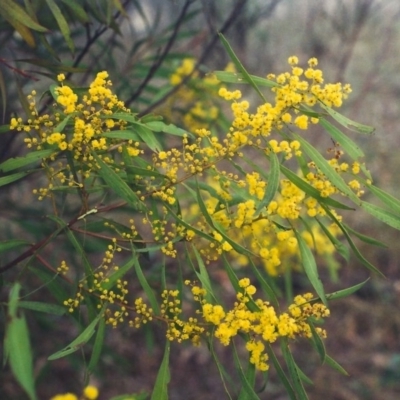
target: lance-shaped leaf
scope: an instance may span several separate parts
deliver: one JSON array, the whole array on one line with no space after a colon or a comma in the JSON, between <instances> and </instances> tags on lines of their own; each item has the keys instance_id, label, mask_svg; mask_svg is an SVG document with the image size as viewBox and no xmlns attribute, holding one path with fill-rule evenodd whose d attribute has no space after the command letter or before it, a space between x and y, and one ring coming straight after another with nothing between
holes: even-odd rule
<instances>
[{"instance_id":1,"label":"lance-shaped leaf","mask_svg":"<svg viewBox=\"0 0 400 400\"><path fill-rule=\"evenodd\" d=\"M221 40L224 47L232 61L238 70L242 73L243 77L244 80L249 83L258 94L263 101L266 102L266 100L264 96L254 81L236 55L226 39L221 32L220 34L219 32L219 36Z\"/></svg>"},{"instance_id":2,"label":"lance-shaped leaf","mask_svg":"<svg viewBox=\"0 0 400 400\"><path fill-rule=\"evenodd\" d=\"M105 336L105 329L106 323L104 318L102 318L99 323L98 329L96 335L95 341L93 347L92 354L89 362L88 369L89 371L93 372L98 363L98 362L100 358L103 345Z\"/></svg>"},{"instance_id":3,"label":"lance-shaped leaf","mask_svg":"<svg viewBox=\"0 0 400 400\"><path fill-rule=\"evenodd\" d=\"M319 102L320 106L324 109L340 124L350 130L356 131L360 133L369 134L373 133L375 129L372 127L355 122L344 116L338 112L327 106L321 102Z\"/></svg>"},{"instance_id":4,"label":"lance-shaped leaf","mask_svg":"<svg viewBox=\"0 0 400 400\"><path fill-rule=\"evenodd\" d=\"M287 340L283 339L281 341L281 350L287 365L296 395L296 399L301 400L309 400L303 386L301 378L299 373L299 369L295 362L291 352L288 345Z\"/></svg>"},{"instance_id":5,"label":"lance-shaped leaf","mask_svg":"<svg viewBox=\"0 0 400 400\"><path fill-rule=\"evenodd\" d=\"M152 121L144 123L146 124L144 125L155 132L164 132L173 135L182 137L186 135L193 138L194 136L193 134L187 131L172 124L167 124L162 121Z\"/></svg>"},{"instance_id":6,"label":"lance-shaped leaf","mask_svg":"<svg viewBox=\"0 0 400 400\"><path fill-rule=\"evenodd\" d=\"M104 289L109 290L116 285L118 280L122 279L125 274L135 265L136 259L136 255L132 255L132 256L124 265L120 267L110 275L109 275L105 281L101 283L101 287Z\"/></svg>"},{"instance_id":7,"label":"lance-shaped leaf","mask_svg":"<svg viewBox=\"0 0 400 400\"><path fill-rule=\"evenodd\" d=\"M167 339L166 343L163 359L159 369L154 387L151 398L151 400L168 400L168 386L170 379L169 359L170 351L170 343Z\"/></svg>"},{"instance_id":8,"label":"lance-shaped leaf","mask_svg":"<svg viewBox=\"0 0 400 400\"><path fill-rule=\"evenodd\" d=\"M74 16L83 24L87 23L90 21L88 16L85 10L77 1L73 0L61 0L71 11Z\"/></svg>"},{"instance_id":9,"label":"lance-shaped leaf","mask_svg":"<svg viewBox=\"0 0 400 400\"><path fill-rule=\"evenodd\" d=\"M317 150L309 143L298 134L294 134L295 138L301 143L301 148L306 152L310 159L314 161L316 165L321 171L329 180L332 184L351 199L354 203L359 204L360 201L353 191L352 191L343 179L339 174Z\"/></svg>"},{"instance_id":10,"label":"lance-shaped leaf","mask_svg":"<svg viewBox=\"0 0 400 400\"><path fill-rule=\"evenodd\" d=\"M334 246L338 253L347 261L349 261L350 255L349 248L346 246L330 232L328 228L317 218L316 219L317 223L318 223L322 230Z\"/></svg>"},{"instance_id":11,"label":"lance-shaped leaf","mask_svg":"<svg viewBox=\"0 0 400 400\"><path fill-rule=\"evenodd\" d=\"M11 23L13 21L17 21L23 25L39 32L46 32L49 30L42 26L33 20L28 14L19 4L12 0L3 0L0 9L0 13L5 19Z\"/></svg>"},{"instance_id":12,"label":"lance-shaped leaf","mask_svg":"<svg viewBox=\"0 0 400 400\"><path fill-rule=\"evenodd\" d=\"M66 307L55 304L33 301L20 301L19 303L19 307L32 310L32 311L36 311L55 315L64 315L66 312Z\"/></svg>"},{"instance_id":13,"label":"lance-shaped leaf","mask_svg":"<svg viewBox=\"0 0 400 400\"><path fill-rule=\"evenodd\" d=\"M390 210L396 213L400 214L400 202L399 200L383 190L373 185L366 182L365 183L366 185L369 190L387 206L388 206Z\"/></svg>"},{"instance_id":14,"label":"lance-shaped leaf","mask_svg":"<svg viewBox=\"0 0 400 400\"><path fill-rule=\"evenodd\" d=\"M389 246L384 243L373 238L356 231L349 226L345 224L342 224L344 228L355 236L362 241L368 244L384 248L389 248L387 247Z\"/></svg>"},{"instance_id":15,"label":"lance-shaped leaf","mask_svg":"<svg viewBox=\"0 0 400 400\"><path fill-rule=\"evenodd\" d=\"M209 304L210 302L211 304L213 297L214 299L216 298L213 291L210 278L209 277L207 269L201 256L195 246L192 246L192 251L194 252L200 272L195 271L197 276L202 284L203 288L206 289L206 294L205 298Z\"/></svg>"},{"instance_id":16,"label":"lance-shaped leaf","mask_svg":"<svg viewBox=\"0 0 400 400\"><path fill-rule=\"evenodd\" d=\"M139 136L139 140L147 144L151 150L155 151L162 151L162 146L156 138L152 130L147 127L146 125L139 121L135 115L123 113L117 113L109 115L103 117L120 120L123 120L132 124L131 129Z\"/></svg>"},{"instance_id":17,"label":"lance-shaped leaf","mask_svg":"<svg viewBox=\"0 0 400 400\"><path fill-rule=\"evenodd\" d=\"M380 207L374 205L365 201L361 201L361 207L370 214L381 221L390 226L398 230L400 230L400 216L394 214Z\"/></svg>"},{"instance_id":18,"label":"lance-shaped leaf","mask_svg":"<svg viewBox=\"0 0 400 400\"><path fill-rule=\"evenodd\" d=\"M29 245L29 242L26 241L21 239L13 239L11 240L5 241L1 241L0 244L0 253L2 253L11 250Z\"/></svg>"},{"instance_id":19,"label":"lance-shaped leaf","mask_svg":"<svg viewBox=\"0 0 400 400\"><path fill-rule=\"evenodd\" d=\"M310 321L308 321L308 326L309 324L312 336L312 339L319 355L322 363L324 363L326 358L326 351L324 343L322 339L317 332L315 328L313 323Z\"/></svg>"},{"instance_id":20,"label":"lance-shaped leaf","mask_svg":"<svg viewBox=\"0 0 400 400\"><path fill-rule=\"evenodd\" d=\"M346 228L345 227L328 208L323 206L324 209L331 219L339 226L351 248L356 256L367 268L383 277L385 277L384 276L381 271L380 271L367 260L364 258L352 240Z\"/></svg>"},{"instance_id":21,"label":"lance-shaped leaf","mask_svg":"<svg viewBox=\"0 0 400 400\"><path fill-rule=\"evenodd\" d=\"M2 177L0 177L0 187L3 186L8 185L8 184L18 180L28 175L31 172L19 172L17 173Z\"/></svg>"},{"instance_id":22,"label":"lance-shaped leaf","mask_svg":"<svg viewBox=\"0 0 400 400\"><path fill-rule=\"evenodd\" d=\"M327 294L326 295L327 299L330 300L335 300L341 298L346 297L356 292L368 282L370 278L369 278L364 281L351 287L337 291Z\"/></svg>"},{"instance_id":23,"label":"lance-shaped leaf","mask_svg":"<svg viewBox=\"0 0 400 400\"><path fill-rule=\"evenodd\" d=\"M53 360L61 358L66 356L77 351L88 342L95 332L96 325L98 324L101 318L103 318L104 311L107 305L108 304L104 304L101 311L97 316L84 330L80 335L67 346L61 350L49 356L47 360Z\"/></svg>"},{"instance_id":24,"label":"lance-shaped leaf","mask_svg":"<svg viewBox=\"0 0 400 400\"><path fill-rule=\"evenodd\" d=\"M254 379L252 371L255 368L247 368L250 373L248 376L244 372L237 353L236 346L234 348L234 360L236 369L239 373L240 378L242 386L241 391L239 395L238 400L260 400L259 396L255 392L253 387L254 385Z\"/></svg>"},{"instance_id":25,"label":"lance-shaped leaf","mask_svg":"<svg viewBox=\"0 0 400 400\"><path fill-rule=\"evenodd\" d=\"M342 374L346 376L349 376L348 372L339 364L331 357L328 355L326 355L325 360L326 364L327 364L332 368L336 370Z\"/></svg>"},{"instance_id":26,"label":"lance-shaped leaf","mask_svg":"<svg viewBox=\"0 0 400 400\"><path fill-rule=\"evenodd\" d=\"M132 129L127 129L123 130L117 130L109 132L105 132L100 135L102 136L113 139L130 140L137 141L141 141L141 137Z\"/></svg>"},{"instance_id":27,"label":"lance-shaped leaf","mask_svg":"<svg viewBox=\"0 0 400 400\"><path fill-rule=\"evenodd\" d=\"M103 178L107 185L119 196L129 204L137 210L141 210L145 207L136 194L122 179L117 173L104 162L101 159L94 151L93 155L100 167L99 171L99 175Z\"/></svg>"},{"instance_id":28,"label":"lance-shaped leaf","mask_svg":"<svg viewBox=\"0 0 400 400\"><path fill-rule=\"evenodd\" d=\"M319 277L317 266L312 252L301 235L295 229L295 233L297 240L298 244L303 268L311 284L320 298L323 303L327 306L327 301L324 290L323 285Z\"/></svg>"},{"instance_id":29,"label":"lance-shaped leaf","mask_svg":"<svg viewBox=\"0 0 400 400\"><path fill-rule=\"evenodd\" d=\"M71 34L70 30L69 25L60 9L54 0L46 0L47 4L49 7L53 15L56 20L62 34L67 44L71 51L72 52L74 52L74 44L71 38Z\"/></svg>"},{"instance_id":30,"label":"lance-shaped leaf","mask_svg":"<svg viewBox=\"0 0 400 400\"><path fill-rule=\"evenodd\" d=\"M270 159L270 172L268 178L268 182L264 197L258 205L255 214L256 218L262 210L272 201L279 187L280 169L280 164L278 158L274 152L271 152L269 157Z\"/></svg>"},{"instance_id":31,"label":"lance-shaped leaf","mask_svg":"<svg viewBox=\"0 0 400 400\"><path fill-rule=\"evenodd\" d=\"M245 83L248 84L244 77L242 73L235 72L219 71L213 71L219 81L229 83L237 83L241 84ZM248 74L256 85L261 86L266 86L271 88L276 87L282 86L276 82L263 78Z\"/></svg>"},{"instance_id":32,"label":"lance-shaped leaf","mask_svg":"<svg viewBox=\"0 0 400 400\"><path fill-rule=\"evenodd\" d=\"M360 158L364 157L364 153L350 138L329 122L323 118L319 118L319 124L324 127L330 135L334 141L338 143L343 149L345 153L349 155L352 159L356 160Z\"/></svg>"},{"instance_id":33,"label":"lance-shaped leaf","mask_svg":"<svg viewBox=\"0 0 400 400\"><path fill-rule=\"evenodd\" d=\"M11 158L7 160L0 164L0 171L7 172L11 171L24 166L34 163L55 153L55 149L46 149L44 150L34 151L29 153L23 157L19 157Z\"/></svg>"},{"instance_id":34,"label":"lance-shaped leaf","mask_svg":"<svg viewBox=\"0 0 400 400\"><path fill-rule=\"evenodd\" d=\"M33 365L32 353L30 343L28 326L25 318L22 313L17 311L19 304L19 292L22 286L16 282L11 289L9 298L8 317L5 340L5 356L8 357L12 372L19 383L26 392L31 400L37 400L34 384Z\"/></svg>"},{"instance_id":35,"label":"lance-shaped leaf","mask_svg":"<svg viewBox=\"0 0 400 400\"><path fill-rule=\"evenodd\" d=\"M143 273L141 266L138 259L136 255L134 255L132 259L134 263L135 270L139 281L142 287L145 292L148 299L153 310L156 314L160 314L160 309L157 301L152 289L147 281L146 277ZM132 244L132 254L135 254L135 250Z\"/></svg>"},{"instance_id":36,"label":"lance-shaped leaf","mask_svg":"<svg viewBox=\"0 0 400 400\"><path fill-rule=\"evenodd\" d=\"M274 366L280 380L284 386L291 400L298 400L298 397L297 397L292 385L290 382L278 360L274 353L272 348L268 342L266 345L266 347L269 358L272 362Z\"/></svg>"}]
</instances>

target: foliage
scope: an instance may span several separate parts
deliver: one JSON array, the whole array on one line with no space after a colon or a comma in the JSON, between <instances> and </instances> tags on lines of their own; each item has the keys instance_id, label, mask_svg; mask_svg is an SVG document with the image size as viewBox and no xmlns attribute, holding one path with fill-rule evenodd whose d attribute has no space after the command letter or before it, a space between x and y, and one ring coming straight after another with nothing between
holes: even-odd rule
<instances>
[{"instance_id":1,"label":"foliage","mask_svg":"<svg viewBox=\"0 0 400 400\"><path fill-rule=\"evenodd\" d=\"M259 398L257 379L259 375L268 391L268 370L274 367L291 400L307 398L304 386L309 380L292 355L292 348L301 336L312 343L323 363L345 372L325 351L323 320L330 315L329 302L351 294L363 284L326 294L324 265L333 279L338 279L337 252L347 261L351 251L371 272L380 272L361 255L352 237L379 244L347 227L344 221L350 212L361 209L398 230L400 202L372 184L372 178L363 159L363 152L339 126L369 135L373 129L352 121L336 111L352 90L348 84L326 83L317 59L311 58L305 68L294 55L288 58L290 70L260 78L249 74L221 33L220 40L233 62L224 70L202 77L193 58L180 57L181 61L162 58L149 69L142 82L148 82L150 72L164 64L167 71L161 91L166 94L164 108L156 115L150 113L157 100L139 113L116 95L107 71L98 72L89 85L73 85L65 69L47 65L55 80L39 98L35 89L24 99L25 115L11 117L9 127L15 136L22 137L28 154L10 158L0 164L2 186L34 180L33 201L45 204L46 214L40 224L47 229L33 228L35 244L14 237L0 243L0 251L7 255L19 249L27 249L0 266L9 295L3 305L7 313L5 349L13 374L30 399L36 399L29 328L22 309L61 316L75 322L81 331L73 341L48 356L48 362L77 353L90 343L92 352L87 364L87 375L96 373L108 329L165 327L165 350L150 398L168 399L168 384L173 374L168 363L175 342L206 345L217 364L228 398ZM1 14L31 47L36 44L32 30L42 31L42 25L24 14L14 2L8 1L8 13ZM215 352L215 342L231 348L239 383L235 385ZM67 22L54 1L46 1L71 52L75 48ZM306 131L320 132L322 128L333 140L326 156L313 146ZM304 273L310 293L294 294L293 271ZM249 103L232 84L248 84L260 100ZM44 286L55 301L34 301L33 294ZM110 7L100 22L118 30ZM377 197L386 208L361 200L366 190ZM83 23L90 17L76 5L74 17ZM123 395L123 399L147 397L143 395ZM98 396L86 388L83 397ZM112 4L123 14L119 1ZM285 275L285 285L281 286L279 276ZM144 96L141 88L133 98Z\"/></svg>"}]
</instances>

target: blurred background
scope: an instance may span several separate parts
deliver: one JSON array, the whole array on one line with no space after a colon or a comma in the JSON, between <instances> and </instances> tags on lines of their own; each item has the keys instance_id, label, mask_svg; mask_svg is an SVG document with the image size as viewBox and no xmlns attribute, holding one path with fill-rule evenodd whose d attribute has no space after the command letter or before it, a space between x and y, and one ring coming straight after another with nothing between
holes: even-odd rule
<instances>
[{"instance_id":1,"label":"blurred background","mask_svg":"<svg viewBox=\"0 0 400 400\"><path fill-rule=\"evenodd\" d=\"M65 5L69 2L58 2L70 24L70 37L75 47L72 51L45 1L32 1L38 21L52 31L43 38L35 35L35 47L30 47L4 16L0 21L0 111L2 124L8 124L11 117L22 113L21 99L34 88L40 94L53 82L56 74L62 70L75 85L86 86L97 71L108 70L116 92L133 110L143 114L150 112L161 113L174 88L169 81L170 75L185 57L199 59L198 71L205 74L225 67L229 59L216 34L221 30L249 72L261 76L287 70L287 57L296 54L304 65L310 57L317 57L328 82L351 83L353 92L340 111L353 120L376 127L372 136L351 132L350 136L365 150L367 163L376 184L395 196L400 197L398 181L400 136L400 3L396 0L238 0L211 1L213 0L122 1L126 14L113 7L108 13L107 2L81 1L88 19L81 13L81 20ZM294 343L293 348L300 365L314 383L307 388L310 399L355 400L398 399L400 395L400 246L398 233L358 211L348 215L353 228L386 243L387 249L357 243L362 253L385 274L386 279L375 276L355 295L332 303L332 315L326 323L328 333L327 350L346 370L350 376L342 375L326 366L320 366L317 354L302 343ZM120 329L109 331L104 360L94 382L100 385L103 400L121 393L151 389L161 356L155 346L150 358L140 340L141 334ZM40 398L46 399L58 392L72 390L79 386L83 366L73 357L46 364L46 356L73 338L76 333L62 318L56 318L51 326L39 317L31 326L36 355ZM206 349L175 345L172 358L171 400L222 399L226 396L217 371ZM19 236L35 238L38 220L47 211L30 194L34 183L21 181L0 188L0 241ZM336 289L356 284L370 276L370 272L353 258L349 263L341 266L338 283L326 282L327 286ZM26 152L24 145L15 134L3 131L0 137L0 162ZM0 399L26 399L6 368L1 372ZM260 398L279 400L288 398L271 371L272 383ZM51 329L52 343L41 342L41 331ZM161 331L153 334L153 340L163 340ZM19 232L21 219L26 221L25 232ZM251 91L246 89L246 97L256 99ZM323 143L316 132L315 144ZM18 271L6 271L8 278ZM221 348L221 358L229 355Z\"/></svg>"}]
</instances>

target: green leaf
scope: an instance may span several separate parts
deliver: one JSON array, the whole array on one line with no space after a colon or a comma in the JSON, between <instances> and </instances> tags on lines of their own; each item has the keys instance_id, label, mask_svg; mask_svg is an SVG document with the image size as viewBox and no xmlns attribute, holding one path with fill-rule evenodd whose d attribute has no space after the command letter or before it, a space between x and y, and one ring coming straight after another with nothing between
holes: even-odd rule
<instances>
[{"instance_id":1,"label":"green leaf","mask_svg":"<svg viewBox=\"0 0 400 400\"><path fill-rule=\"evenodd\" d=\"M244 372L242 367L237 353L236 347L235 345L233 355L234 353L234 359L237 372L238 371L242 385L242 387L239 395L238 400L260 400L260 399L253 389L254 381L251 384L248 378ZM248 372L250 369L250 379L251 377L251 369L248 368Z\"/></svg>"},{"instance_id":2,"label":"green leaf","mask_svg":"<svg viewBox=\"0 0 400 400\"><path fill-rule=\"evenodd\" d=\"M74 44L71 38L71 34L68 22L65 19L60 9L54 0L46 0L47 4L49 7L53 15L56 20L62 34L67 44L71 51L72 52L74 52Z\"/></svg>"},{"instance_id":3,"label":"green leaf","mask_svg":"<svg viewBox=\"0 0 400 400\"><path fill-rule=\"evenodd\" d=\"M215 240L214 238L200 230L195 228L194 226L188 223L176 215L175 213L169 205L165 203L164 206L169 212L172 217L179 223L183 225L186 229L191 230L197 234L198 236L202 237L208 241L210 242L214 242Z\"/></svg>"},{"instance_id":4,"label":"green leaf","mask_svg":"<svg viewBox=\"0 0 400 400\"><path fill-rule=\"evenodd\" d=\"M248 83L245 79L242 73L222 71L213 71L219 81L229 83L233 83L246 84ZM266 86L271 88L276 87L282 86L277 83L273 81L253 75L249 75L255 84L261 86Z\"/></svg>"},{"instance_id":5,"label":"green leaf","mask_svg":"<svg viewBox=\"0 0 400 400\"><path fill-rule=\"evenodd\" d=\"M123 277L134 265L135 264L136 256L133 255L123 266L118 268L118 270L113 272L111 275L107 276L107 280L101 283L101 287L104 289L109 290L116 285L117 281Z\"/></svg>"},{"instance_id":6,"label":"green leaf","mask_svg":"<svg viewBox=\"0 0 400 400\"><path fill-rule=\"evenodd\" d=\"M62 133L66 125L67 125L71 118L71 115L69 115L61 121L55 128L54 126L53 132ZM56 93L55 95L57 96ZM57 85L56 87L58 87Z\"/></svg>"},{"instance_id":7,"label":"green leaf","mask_svg":"<svg viewBox=\"0 0 400 400\"><path fill-rule=\"evenodd\" d=\"M339 227L343 233L351 248L356 256L367 268L383 277L384 277L383 273L380 271L374 266L364 258L358 249L355 245L345 227L344 226L328 208L323 206L324 209L329 216Z\"/></svg>"},{"instance_id":8,"label":"green leaf","mask_svg":"<svg viewBox=\"0 0 400 400\"><path fill-rule=\"evenodd\" d=\"M16 248L23 247L29 245L29 242L26 241L21 239L11 239L13 240L4 241L0 242L0 253L3 253Z\"/></svg>"},{"instance_id":9,"label":"green leaf","mask_svg":"<svg viewBox=\"0 0 400 400\"><path fill-rule=\"evenodd\" d=\"M373 133L375 129L372 127L365 125L360 124L349 119L338 112L327 106L321 102L319 102L320 106L324 109L340 124L350 130L356 131L360 133L369 134Z\"/></svg>"},{"instance_id":10,"label":"green leaf","mask_svg":"<svg viewBox=\"0 0 400 400\"><path fill-rule=\"evenodd\" d=\"M355 194L348 186L343 179L338 173L327 161L316 149L298 134L294 134L297 140L301 143L301 147L304 151L323 173L328 178L330 182L351 199L354 203L359 204L359 198Z\"/></svg>"},{"instance_id":11,"label":"green leaf","mask_svg":"<svg viewBox=\"0 0 400 400\"><path fill-rule=\"evenodd\" d=\"M20 5L15 2L11 0L3 0L0 9L0 14L9 22L13 21L17 21L25 26L30 28L39 32L48 32L48 29L42 26L33 20Z\"/></svg>"},{"instance_id":12,"label":"green leaf","mask_svg":"<svg viewBox=\"0 0 400 400\"><path fill-rule=\"evenodd\" d=\"M23 157L19 157L11 158L7 160L0 164L0 169L4 172L8 172L27 165L34 163L47 157L55 153L58 150L52 149L46 149L44 150L34 151L29 153Z\"/></svg>"},{"instance_id":13,"label":"green leaf","mask_svg":"<svg viewBox=\"0 0 400 400\"><path fill-rule=\"evenodd\" d=\"M298 399L294 390L288 378L282 368L276 356L275 355L271 346L268 342L266 346L269 358L272 362L278 375L279 379L284 386L291 400L296 400Z\"/></svg>"},{"instance_id":14,"label":"green leaf","mask_svg":"<svg viewBox=\"0 0 400 400\"><path fill-rule=\"evenodd\" d=\"M349 375L345 369L332 358L328 355L326 355L325 360L326 364L328 364L328 365L342 374L346 376L350 376Z\"/></svg>"},{"instance_id":15,"label":"green leaf","mask_svg":"<svg viewBox=\"0 0 400 400\"><path fill-rule=\"evenodd\" d=\"M76 253L81 257L83 264L85 273L88 280L90 286L93 280L93 270L92 266L82 245L80 241L79 242L73 232L69 229L67 227L66 231L67 237L75 249Z\"/></svg>"},{"instance_id":16,"label":"green leaf","mask_svg":"<svg viewBox=\"0 0 400 400\"><path fill-rule=\"evenodd\" d=\"M127 129L123 130L117 130L109 132L104 132L100 135L102 136L113 139L130 140L137 141L141 141L141 137L132 129Z\"/></svg>"},{"instance_id":17,"label":"green leaf","mask_svg":"<svg viewBox=\"0 0 400 400\"><path fill-rule=\"evenodd\" d=\"M66 312L66 307L55 304L33 301L20 301L18 305L22 308L29 309L35 311L51 314L58 315L60 316L65 314Z\"/></svg>"},{"instance_id":18,"label":"green leaf","mask_svg":"<svg viewBox=\"0 0 400 400\"><path fill-rule=\"evenodd\" d=\"M90 21L88 16L86 12L82 6L79 3L74 0L61 0L71 11L78 20L83 24L87 23Z\"/></svg>"},{"instance_id":19,"label":"green leaf","mask_svg":"<svg viewBox=\"0 0 400 400\"><path fill-rule=\"evenodd\" d=\"M18 180L28 175L31 172L20 172L18 173L17 173L2 177L0 177L0 187L3 186L8 185L8 184Z\"/></svg>"},{"instance_id":20,"label":"green leaf","mask_svg":"<svg viewBox=\"0 0 400 400\"><path fill-rule=\"evenodd\" d=\"M92 354L89 362L88 369L91 372L93 372L97 365L100 358L103 345L105 336L105 328L106 324L104 318L102 318L99 323L98 329L96 335L95 341L93 347Z\"/></svg>"},{"instance_id":21,"label":"green leaf","mask_svg":"<svg viewBox=\"0 0 400 400\"><path fill-rule=\"evenodd\" d=\"M388 246L384 243L377 240L368 236L362 234L356 231L347 225L343 223L343 227L348 231L354 235L359 239L364 242L368 244L384 248L388 248Z\"/></svg>"},{"instance_id":22,"label":"green leaf","mask_svg":"<svg viewBox=\"0 0 400 400\"><path fill-rule=\"evenodd\" d=\"M300 177L290 170L282 165L280 165L280 170L291 182L308 195L314 198L321 204L325 204L332 207L347 210L354 210L354 208L345 205L329 197L322 197L319 191L305 181Z\"/></svg>"},{"instance_id":23,"label":"green leaf","mask_svg":"<svg viewBox=\"0 0 400 400\"><path fill-rule=\"evenodd\" d=\"M10 131L10 125L8 124L4 124L6 125L0 125L0 134L7 133L11 132Z\"/></svg>"},{"instance_id":24,"label":"green leaf","mask_svg":"<svg viewBox=\"0 0 400 400\"><path fill-rule=\"evenodd\" d=\"M65 299L70 297L70 290L65 289L65 282L59 280L58 276L53 273L51 273L47 270L42 270L35 268L29 267L29 271L36 275L43 283L43 285L61 305Z\"/></svg>"},{"instance_id":25,"label":"green leaf","mask_svg":"<svg viewBox=\"0 0 400 400\"><path fill-rule=\"evenodd\" d=\"M196 189L196 199L202 214L211 228L215 230L220 233L224 240L230 244L234 250L241 254L251 256L255 255L250 251L239 244L226 235L222 226L215 221L213 221L201 196L199 187L197 184ZM188 191L192 193L193 191L187 187ZM216 241L213 237L211 241L215 242Z\"/></svg>"},{"instance_id":26,"label":"green leaf","mask_svg":"<svg viewBox=\"0 0 400 400\"><path fill-rule=\"evenodd\" d=\"M139 139L135 139L141 141L147 144L149 148L155 152L157 151L161 151L162 147L154 135L151 129L150 129L144 124L139 121L135 115L123 113L116 113L114 114L108 115L104 117L113 119L122 120L129 122L135 126L130 127L139 137Z\"/></svg>"},{"instance_id":27,"label":"green leaf","mask_svg":"<svg viewBox=\"0 0 400 400\"><path fill-rule=\"evenodd\" d=\"M193 138L194 136L193 134L172 124L167 124L161 121L151 121L146 123L145 122L145 126L155 132L164 132L173 135L177 136L182 137L185 135Z\"/></svg>"},{"instance_id":28,"label":"green leaf","mask_svg":"<svg viewBox=\"0 0 400 400\"><path fill-rule=\"evenodd\" d=\"M312 339L319 355L322 363L324 363L326 358L326 351L324 343L322 339L318 334L315 328L313 323L309 320L308 321L308 325L310 326L312 337Z\"/></svg>"},{"instance_id":29,"label":"green leaf","mask_svg":"<svg viewBox=\"0 0 400 400\"><path fill-rule=\"evenodd\" d=\"M268 182L264 197L258 206L255 213L255 217L259 215L259 214L273 199L279 187L280 179L279 181L280 175L280 164L278 158L274 152L270 152L270 170Z\"/></svg>"},{"instance_id":30,"label":"green leaf","mask_svg":"<svg viewBox=\"0 0 400 400\"><path fill-rule=\"evenodd\" d=\"M31 400L36 400L37 398L35 393L33 369L33 360L29 337L29 332L25 317L21 312L17 312L19 300L19 293L21 286L19 283L15 283L11 289L9 298L8 321L6 329L5 344L5 351L8 356L11 369L16 379L26 392Z\"/></svg>"},{"instance_id":31,"label":"green leaf","mask_svg":"<svg viewBox=\"0 0 400 400\"><path fill-rule=\"evenodd\" d=\"M390 226L398 230L400 230L400 216L391 213L379 207L365 201L361 201L361 207L370 214L381 221Z\"/></svg>"},{"instance_id":32,"label":"green leaf","mask_svg":"<svg viewBox=\"0 0 400 400\"><path fill-rule=\"evenodd\" d=\"M349 261L350 257L350 253L348 247L346 246L330 232L328 228L317 218L315 219L325 234L329 239L334 246L338 253L347 261Z\"/></svg>"},{"instance_id":33,"label":"green leaf","mask_svg":"<svg viewBox=\"0 0 400 400\"><path fill-rule=\"evenodd\" d=\"M167 177L154 169L146 169L131 165L127 165L129 166L126 166L126 170L131 174L136 175L140 177L150 176L152 177L161 178L163 179Z\"/></svg>"},{"instance_id":34,"label":"green leaf","mask_svg":"<svg viewBox=\"0 0 400 400\"><path fill-rule=\"evenodd\" d=\"M156 138L153 132L153 131L148 128L144 124L136 123L135 129L136 133L140 136L141 140L154 152L161 151L162 147L158 140Z\"/></svg>"},{"instance_id":35,"label":"green leaf","mask_svg":"<svg viewBox=\"0 0 400 400\"><path fill-rule=\"evenodd\" d=\"M279 303L277 299L277 296L273 288L264 278L261 274L260 272L260 268L256 266L251 258L249 258L250 265L256 277L258 282L263 290L268 296L268 300L270 301L274 308L279 309Z\"/></svg>"},{"instance_id":36,"label":"green leaf","mask_svg":"<svg viewBox=\"0 0 400 400\"><path fill-rule=\"evenodd\" d=\"M327 299L330 300L335 300L341 298L346 297L356 292L368 282L370 278L369 278L364 281L351 287L337 291L327 294L326 295Z\"/></svg>"},{"instance_id":37,"label":"green leaf","mask_svg":"<svg viewBox=\"0 0 400 400\"><path fill-rule=\"evenodd\" d=\"M318 271L315 259L310 249L307 245L305 241L299 233L295 229L294 231L297 239L300 252L301 259L304 270L311 284L320 298L323 303L327 306L327 302L323 286L318 274Z\"/></svg>"},{"instance_id":38,"label":"green leaf","mask_svg":"<svg viewBox=\"0 0 400 400\"><path fill-rule=\"evenodd\" d=\"M106 308L107 304L104 304L101 311L93 321L86 327L82 333L67 346L61 350L49 356L47 360L55 360L66 356L77 351L82 347L88 342L95 332L96 325L98 324L100 320L103 316L105 308Z\"/></svg>"},{"instance_id":39,"label":"green leaf","mask_svg":"<svg viewBox=\"0 0 400 400\"><path fill-rule=\"evenodd\" d=\"M144 275L138 259L136 255L131 259L134 261L134 265L137 276L140 283L142 287L146 294L146 295L155 314L160 314L160 309L157 301L152 289L151 288L146 279L145 275ZM132 251L134 255L135 250L132 244Z\"/></svg>"},{"instance_id":40,"label":"green leaf","mask_svg":"<svg viewBox=\"0 0 400 400\"><path fill-rule=\"evenodd\" d=\"M395 212L400 214L400 202L399 200L383 190L371 184L365 183L368 189L387 206L389 207L391 211Z\"/></svg>"},{"instance_id":41,"label":"green leaf","mask_svg":"<svg viewBox=\"0 0 400 400\"><path fill-rule=\"evenodd\" d=\"M167 339L166 343L163 359L159 369L154 387L151 398L151 400L168 400L168 384L170 380L169 360L170 348L170 343Z\"/></svg>"},{"instance_id":42,"label":"green leaf","mask_svg":"<svg viewBox=\"0 0 400 400\"><path fill-rule=\"evenodd\" d=\"M226 39L223 35L222 33L219 33L220 40L221 40L224 47L232 61L236 67L242 74L243 75L243 79L249 83L258 94L262 100L266 103L267 102L265 98L252 78L242 64L236 55Z\"/></svg>"},{"instance_id":43,"label":"green leaf","mask_svg":"<svg viewBox=\"0 0 400 400\"><path fill-rule=\"evenodd\" d=\"M296 395L296 399L301 400L308 400L308 397L304 389L299 373L299 369L294 360L286 340L282 340L280 347L289 370L289 374L291 378Z\"/></svg>"},{"instance_id":44,"label":"green leaf","mask_svg":"<svg viewBox=\"0 0 400 400\"><path fill-rule=\"evenodd\" d=\"M192 251L194 252L200 272L195 271L198 278L202 284L203 288L207 291L205 298L209 304L212 302L212 298L216 298L213 291L211 283L206 266L205 267L204 262L195 246L192 246Z\"/></svg>"},{"instance_id":45,"label":"green leaf","mask_svg":"<svg viewBox=\"0 0 400 400\"><path fill-rule=\"evenodd\" d=\"M110 188L119 196L133 207L138 210L143 210L144 206L138 197L122 178L116 173L105 163L101 159L95 152L92 152L93 155L100 167L99 174L104 180L108 186Z\"/></svg>"},{"instance_id":46,"label":"green leaf","mask_svg":"<svg viewBox=\"0 0 400 400\"><path fill-rule=\"evenodd\" d=\"M324 127L330 135L334 141L338 143L343 149L345 153L349 155L352 159L356 160L360 158L364 157L364 153L350 138L329 122L323 118L319 118L320 125Z\"/></svg>"}]
</instances>

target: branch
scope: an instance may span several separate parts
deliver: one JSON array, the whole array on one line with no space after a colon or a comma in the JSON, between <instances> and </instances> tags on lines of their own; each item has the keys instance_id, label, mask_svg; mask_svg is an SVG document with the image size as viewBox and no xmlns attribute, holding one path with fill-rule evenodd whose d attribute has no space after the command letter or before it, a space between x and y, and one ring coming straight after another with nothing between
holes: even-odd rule
<instances>
[{"instance_id":1,"label":"branch","mask_svg":"<svg viewBox=\"0 0 400 400\"><path fill-rule=\"evenodd\" d=\"M35 81L39 81L39 79L29 74L18 68L16 68L10 65L4 58L0 58L0 62L4 64L7 67L16 73L22 76Z\"/></svg>"}]
</instances>

